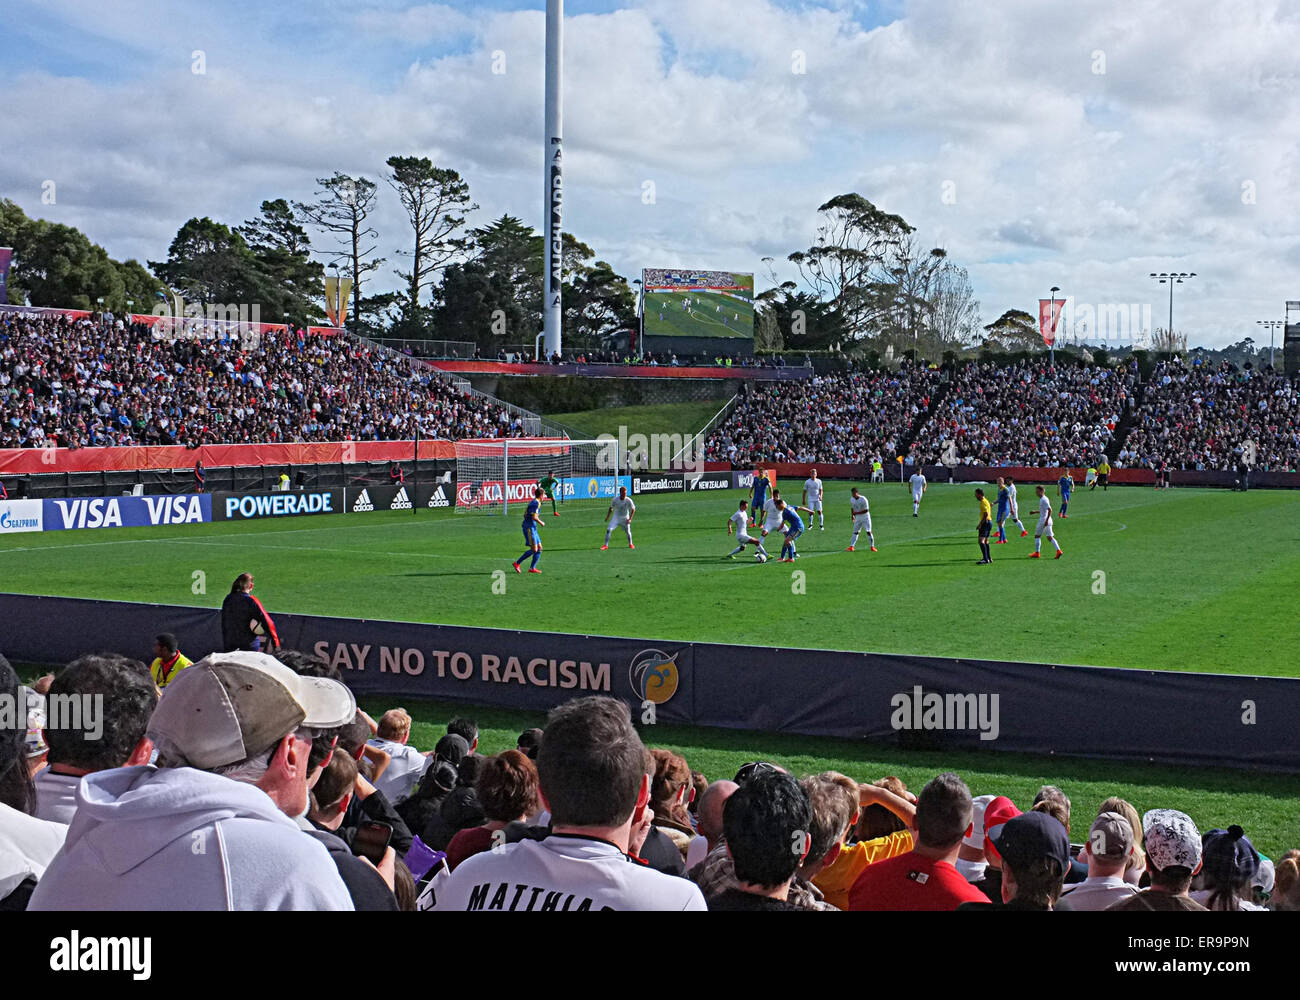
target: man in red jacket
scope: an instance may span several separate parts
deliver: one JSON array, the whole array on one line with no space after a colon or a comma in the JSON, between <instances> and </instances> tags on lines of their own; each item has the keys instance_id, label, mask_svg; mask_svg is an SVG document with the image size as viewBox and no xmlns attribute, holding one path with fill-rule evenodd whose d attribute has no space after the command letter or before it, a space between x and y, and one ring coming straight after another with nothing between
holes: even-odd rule
<instances>
[{"instance_id":1,"label":"man in red jacket","mask_svg":"<svg viewBox=\"0 0 1300 1000\"><path fill-rule=\"evenodd\" d=\"M963 902L987 902L985 895L965 879L955 865L964 837L970 832L973 812L971 795L966 785L955 773L944 773L931 780L921 792L916 805L916 847L909 853L868 866L853 885L849 898L849 910L907 911L954 910Z\"/></svg>"}]
</instances>

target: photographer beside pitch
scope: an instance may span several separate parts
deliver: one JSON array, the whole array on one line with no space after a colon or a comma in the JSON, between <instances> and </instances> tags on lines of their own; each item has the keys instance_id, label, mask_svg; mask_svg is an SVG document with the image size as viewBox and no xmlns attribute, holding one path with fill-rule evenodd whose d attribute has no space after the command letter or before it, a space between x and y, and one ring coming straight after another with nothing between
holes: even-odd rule
<instances>
[{"instance_id":1,"label":"photographer beside pitch","mask_svg":"<svg viewBox=\"0 0 1300 1000\"><path fill-rule=\"evenodd\" d=\"M224 600L221 611L221 623L224 651L229 652L240 650L263 651L263 638L267 639L267 653L280 648L280 641L273 621L259 600L253 596L254 579L251 573L241 573L234 581L230 592Z\"/></svg>"}]
</instances>

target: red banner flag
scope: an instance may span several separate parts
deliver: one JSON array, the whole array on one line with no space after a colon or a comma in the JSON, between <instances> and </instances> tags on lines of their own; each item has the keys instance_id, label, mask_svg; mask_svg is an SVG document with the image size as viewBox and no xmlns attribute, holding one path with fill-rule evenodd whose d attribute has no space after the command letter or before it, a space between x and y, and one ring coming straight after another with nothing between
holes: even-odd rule
<instances>
[{"instance_id":1,"label":"red banner flag","mask_svg":"<svg viewBox=\"0 0 1300 1000\"><path fill-rule=\"evenodd\" d=\"M1058 326L1066 299L1054 300L1045 300L1039 299L1039 318L1040 332L1046 345L1050 347L1054 346Z\"/></svg>"}]
</instances>

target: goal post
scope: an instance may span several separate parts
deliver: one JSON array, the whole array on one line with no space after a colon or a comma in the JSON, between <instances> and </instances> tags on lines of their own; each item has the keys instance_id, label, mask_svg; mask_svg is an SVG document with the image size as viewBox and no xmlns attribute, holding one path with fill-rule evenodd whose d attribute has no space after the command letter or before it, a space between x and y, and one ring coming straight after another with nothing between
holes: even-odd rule
<instances>
[{"instance_id":1,"label":"goal post","mask_svg":"<svg viewBox=\"0 0 1300 1000\"><path fill-rule=\"evenodd\" d=\"M621 485L631 490L625 451L617 439L520 438L463 439L455 443L457 484L455 512L505 514L531 501L533 489L548 475L556 479L555 500L559 504L588 500L600 501L614 499Z\"/></svg>"}]
</instances>

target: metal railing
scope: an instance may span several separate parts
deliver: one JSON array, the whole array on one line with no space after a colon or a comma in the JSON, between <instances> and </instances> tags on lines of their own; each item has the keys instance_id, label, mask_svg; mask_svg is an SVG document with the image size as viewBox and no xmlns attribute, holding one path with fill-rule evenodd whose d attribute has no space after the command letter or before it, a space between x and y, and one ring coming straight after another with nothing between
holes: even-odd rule
<instances>
[{"instance_id":1,"label":"metal railing","mask_svg":"<svg viewBox=\"0 0 1300 1000\"><path fill-rule=\"evenodd\" d=\"M459 374L447 372L427 364L421 359L406 355L384 344L362 336L349 334L356 341L393 359L408 364L414 374L429 374L452 387L463 395L482 400L505 411L515 418L519 418L524 436L568 438L572 436L566 429L548 422L540 415L474 388L468 380Z\"/></svg>"},{"instance_id":2,"label":"metal railing","mask_svg":"<svg viewBox=\"0 0 1300 1000\"><path fill-rule=\"evenodd\" d=\"M383 337L370 341L400 351L408 347L412 352L411 356L427 359L451 359L464 360L473 359L478 348L474 342L469 342Z\"/></svg>"},{"instance_id":3,"label":"metal railing","mask_svg":"<svg viewBox=\"0 0 1300 1000\"><path fill-rule=\"evenodd\" d=\"M708 435L711 431L734 407L740 395L735 393L723 406L705 425L701 430L694 435L672 459L673 466L676 467L677 463L685 457L690 457L689 453L693 451L698 456L703 457Z\"/></svg>"}]
</instances>

